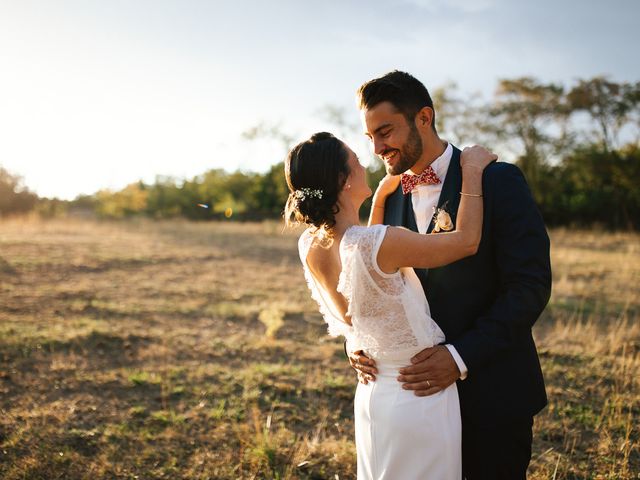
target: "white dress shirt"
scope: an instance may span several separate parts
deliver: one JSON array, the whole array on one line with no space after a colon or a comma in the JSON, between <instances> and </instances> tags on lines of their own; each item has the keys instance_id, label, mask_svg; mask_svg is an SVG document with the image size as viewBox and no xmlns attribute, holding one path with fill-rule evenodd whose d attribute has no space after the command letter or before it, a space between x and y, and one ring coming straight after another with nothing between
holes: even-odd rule
<instances>
[{"instance_id":1,"label":"white dress shirt","mask_svg":"<svg viewBox=\"0 0 640 480\"><path fill-rule=\"evenodd\" d=\"M442 155L435 159L431 164L431 166L440 180L440 184L430 185L424 184L416 186L411 193L412 204L418 230L419 233L426 233L437 207L438 202L449 166L453 151L452 144L448 144ZM466 378L468 371L467 367L455 348L451 344L446 344L460 371L462 381ZM413 175L413 171L409 170L405 174Z\"/></svg>"}]
</instances>

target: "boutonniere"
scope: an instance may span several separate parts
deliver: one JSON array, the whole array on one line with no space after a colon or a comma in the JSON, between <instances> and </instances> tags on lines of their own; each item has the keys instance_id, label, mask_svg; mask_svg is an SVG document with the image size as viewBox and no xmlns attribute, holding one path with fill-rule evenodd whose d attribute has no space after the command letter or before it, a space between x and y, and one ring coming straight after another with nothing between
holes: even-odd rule
<instances>
[{"instance_id":1,"label":"boutonniere","mask_svg":"<svg viewBox=\"0 0 640 480\"><path fill-rule=\"evenodd\" d=\"M453 230L454 226L451 217L447 211L442 208L438 208L434 214L435 219L434 224L433 233L443 232L447 232Z\"/></svg>"}]
</instances>

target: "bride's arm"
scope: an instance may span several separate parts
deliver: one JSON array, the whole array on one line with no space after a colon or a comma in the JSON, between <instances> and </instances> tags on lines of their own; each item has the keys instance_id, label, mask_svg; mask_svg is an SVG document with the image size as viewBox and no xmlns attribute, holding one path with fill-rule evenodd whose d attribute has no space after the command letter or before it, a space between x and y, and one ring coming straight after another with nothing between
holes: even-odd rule
<instances>
[{"instance_id":1,"label":"bride's arm","mask_svg":"<svg viewBox=\"0 0 640 480\"><path fill-rule=\"evenodd\" d=\"M386 175L380 182L373 196L371 210L368 223L369 226L383 223L384 221L385 204L387 197L391 194L398 188L400 181L400 175Z\"/></svg>"},{"instance_id":2,"label":"bride's arm","mask_svg":"<svg viewBox=\"0 0 640 480\"><path fill-rule=\"evenodd\" d=\"M483 217L482 176L484 168L498 157L481 147L476 146L463 150L461 161L463 178L462 187L462 197L459 205L456 231L434 234L420 234L401 228L389 227L378 254L378 264L384 272L393 272L402 267L433 268L445 265L476 253L480 242Z\"/></svg>"}]
</instances>

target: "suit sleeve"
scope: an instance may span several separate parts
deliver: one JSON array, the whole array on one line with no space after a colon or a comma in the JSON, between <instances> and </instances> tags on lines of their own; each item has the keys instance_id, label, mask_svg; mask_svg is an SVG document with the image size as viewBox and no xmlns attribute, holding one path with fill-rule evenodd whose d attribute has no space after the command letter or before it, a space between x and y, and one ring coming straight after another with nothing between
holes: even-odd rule
<instances>
[{"instance_id":1,"label":"suit sleeve","mask_svg":"<svg viewBox=\"0 0 640 480\"><path fill-rule=\"evenodd\" d=\"M541 216L536 206L524 177L518 168L510 164L501 163L490 166L485 172L484 184L485 200L489 203L485 207L485 217L491 216L491 234L493 238L493 248L499 274L499 287L497 297L486 313L476 319L473 328L452 343L463 359L468 368L470 376L497 355L517 346L524 335L528 336L533 325L544 309L550 297L551 289L551 271L549 253L549 239Z\"/></svg>"}]
</instances>

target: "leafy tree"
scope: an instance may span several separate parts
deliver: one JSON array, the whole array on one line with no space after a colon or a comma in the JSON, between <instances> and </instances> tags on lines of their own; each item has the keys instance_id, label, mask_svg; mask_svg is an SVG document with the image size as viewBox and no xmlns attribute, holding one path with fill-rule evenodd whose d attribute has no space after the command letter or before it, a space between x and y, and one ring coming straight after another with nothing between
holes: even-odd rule
<instances>
[{"instance_id":1,"label":"leafy tree","mask_svg":"<svg viewBox=\"0 0 640 480\"><path fill-rule=\"evenodd\" d=\"M636 229L640 227L640 190L636 187L640 182L640 149L633 144L619 151L606 152L596 146L583 147L567 157L562 167L563 191L564 203L557 206L568 214L563 223L579 223L585 225L600 223L612 228Z\"/></svg>"},{"instance_id":2,"label":"leafy tree","mask_svg":"<svg viewBox=\"0 0 640 480\"><path fill-rule=\"evenodd\" d=\"M601 76L586 80L579 80L577 85L572 88L567 96L570 107L573 111L583 111L589 114L593 121L598 127L596 131L600 142L605 151L610 151L619 145L619 132L627 122L632 111L638 108L640 101L640 85L634 84L613 82Z\"/></svg>"},{"instance_id":3,"label":"leafy tree","mask_svg":"<svg viewBox=\"0 0 640 480\"><path fill-rule=\"evenodd\" d=\"M75 201L62 200L55 198L40 198L34 208L35 212L42 218L58 218L65 217L71 211L70 207L75 206ZM95 210L95 202L93 202L93 207L85 213L92 217ZM80 210L76 208L76 212Z\"/></svg>"},{"instance_id":4,"label":"leafy tree","mask_svg":"<svg viewBox=\"0 0 640 480\"><path fill-rule=\"evenodd\" d=\"M181 192L177 184L177 179L169 176L157 176L153 185L148 186L147 199L147 213L157 218L162 218L176 216L182 213L181 206Z\"/></svg>"},{"instance_id":5,"label":"leafy tree","mask_svg":"<svg viewBox=\"0 0 640 480\"><path fill-rule=\"evenodd\" d=\"M280 124L272 124L265 122L261 122L246 130L242 133L242 137L246 140L256 140L262 138L266 138L276 140L283 146L285 151L288 151L293 145L294 137L284 131Z\"/></svg>"},{"instance_id":6,"label":"leafy tree","mask_svg":"<svg viewBox=\"0 0 640 480\"><path fill-rule=\"evenodd\" d=\"M628 84L625 89L624 98L630 108L629 115L629 121L635 128L635 145L640 147L640 82L636 82L635 84Z\"/></svg>"},{"instance_id":7,"label":"leafy tree","mask_svg":"<svg viewBox=\"0 0 640 480\"><path fill-rule=\"evenodd\" d=\"M530 77L524 77L511 80L503 80L499 82L491 112L496 122L496 137L503 142L514 145L517 156L517 163L525 174L536 199L540 199L542 192L541 178L543 165L551 158L559 154L570 143L565 126L570 110L566 105L563 86L554 84L543 84Z\"/></svg>"},{"instance_id":8,"label":"leafy tree","mask_svg":"<svg viewBox=\"0 0 640 480\"><path fill-rule=\"evenodd\" d=\"M119 218L127 217L147 211L147 201L149 192L141 181L129 185L119 191L115 192L104 190L100 191L95 194L96 200L96 212L100 217Z\"/></svg>"},{"instance_id":9,"label":"leafy tree","mask_svg":"<svg viewBox=\"0 0 640 480\"><path fill-rule=\"evenodd\" d=\"M284 162L279 162L271 167L268 172L256 179L256 188L254 192L254 200L258 206L257 210L264 212L264 214L273 217L280 216L283 212L286 201L289 193L284 176Z\"/></svg>"},{"instance_id":10,"label":"leafy tree","mask_svg":"<svg viewBox=\"0 0 640 480\"><path fill-rule=\"evenodd\" d=\"M39 197L34 193L30 192L23 184L23 178L12 174L2 167L0 167L0 215L4 215L24 213L33 209Z\"/></svg>"},{"instance_id":11,"label":"leafy tree","mask_svg":"<svg viewBox=\"0 0 640 480\"><path fill-rule=\"evenodd\" d=\"M490 110L490 105L485 102L479 92L463 97L459 92L459 86L454 82L450 82L444 86L434 89L432 96L436 113L436 128L441 137L450 141L459 146L474 144L483 144L495 149L497 129Z\"/></svg>"}]
</instances>

